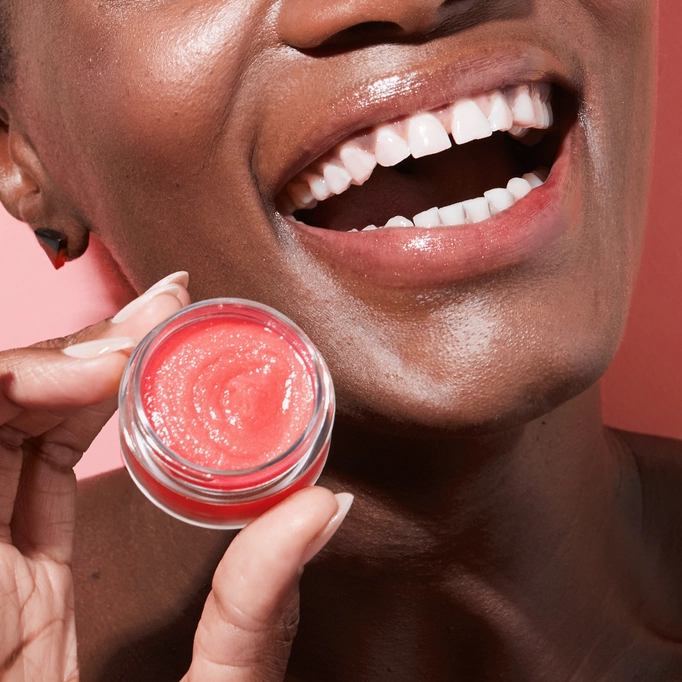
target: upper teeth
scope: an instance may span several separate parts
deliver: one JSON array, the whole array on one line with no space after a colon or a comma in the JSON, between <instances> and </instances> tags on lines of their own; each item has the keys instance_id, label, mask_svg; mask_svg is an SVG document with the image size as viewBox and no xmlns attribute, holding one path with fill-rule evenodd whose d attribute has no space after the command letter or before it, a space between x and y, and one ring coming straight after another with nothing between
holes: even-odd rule
<instances>
[{"instance_id":1,"label":"upper teeth","mask_svg":"<svg viewBox=\"0 0 682 682\"><path fill-rule=\"evenodd\" d=\"M386 167L394 166L410 156L417 158L441 152L452 146L451 135L457 145L491 136L494 131L508 131L516 137L524 136L529 128L548 129L553 123L549 83L535 83L498 90L471 98L464 98L437 110L417 113L399 120L380 124L369 130L346 139L291 180L281 195L282 202L289 211L314 208L317 202L345 192L351 184L361 185L368 180L377 164ZM515 195L514 189L508 188L505 195L494 189L495 199L487 198L496 213ZM427 222L433 219L432 210L426 212L432 218L423 218ZM480 214L473 205L469 212Z\"/></svg>"}]
</instances>

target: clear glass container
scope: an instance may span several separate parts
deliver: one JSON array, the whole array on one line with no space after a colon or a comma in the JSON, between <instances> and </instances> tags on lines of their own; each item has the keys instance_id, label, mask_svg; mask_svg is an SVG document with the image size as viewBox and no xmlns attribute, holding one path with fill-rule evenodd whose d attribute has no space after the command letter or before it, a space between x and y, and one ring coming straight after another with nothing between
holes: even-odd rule
<instances>
[{"instance_id":1,"label":"clear glass container","mask_svg":"<svg viewBox=\"0 0 682 682\"><path fill-rule=\"evenodd\" d=\"M180 311L150 332L134 351L125 370L119 393L119 423L123 458L130 475L143 493L155 504L174 517L195 525L210 528L240 528L295 491L316 482L326 461L335 413L334 388L326 363L312 342L298 326L276 310L252 301L225 298L199 302ZM193 462L175 452L164 443L154 429L144 408L141 386L148 363L157 354L166 352L163 343L182 329L222 317L255 323L273 331L286 341L300 358L309 374L313 389L313 403L311 417L305 429L290 447L265 463L248 469L211 469Z\"/></svg>"}]
</instances>

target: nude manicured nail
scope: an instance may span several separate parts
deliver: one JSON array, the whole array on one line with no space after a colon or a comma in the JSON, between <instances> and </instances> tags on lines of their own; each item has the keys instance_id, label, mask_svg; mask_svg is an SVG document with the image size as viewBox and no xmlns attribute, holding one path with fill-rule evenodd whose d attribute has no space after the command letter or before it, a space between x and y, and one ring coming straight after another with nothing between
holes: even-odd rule
<instances>
[{"instance_id":1,"label":"nude manicured nail","mask_svg":"<svg viewBox=\"0 0 682 682\"><path fill-rule=\"evenodd\" d=\"M172 283L163 285L155 285L146 292L128 304L113 317L111 321L115 324L120 323L129 318L148 303L152 299L158 295L163 294L169 294L177 296L181 290L179 284Z\"/></svg>"},{"instance_id":2,"label":"nude manicured nail","mask_svg":"<svg viewBox=\"0 0 682 682\"><path fill-rule=\"evenodd\" d=\"M84 359L91 359L103 355L124 350L133 349L137 344L136 339L125 337L100 339L73 345L63 349L62 352L67 355L75 358Z\"/></svg>"},{"instance_id":3,"label":"nude manicured nail","mask_svg":"<svg viewBox=\"0 0 682 682\"><path fill-rule=\"evenodd\" d=\"M354 501L354 496L349 493L339 493L334 496L337 498L338 510L321 533L313 540L304 553L301 564L304 564L311 560L327 543L336 532L345 518Z\"/></svg>"},{"instance_id":4,"label":"nude manicured nail","mask_svg":"<svg viewBox=\"0 0 682 682\"><path fill-rule=\"evenodd\" d=\"M188 286L189 278L189 273L185 271L178 271L163 278L151 286L147 291L163 287L169 284L177 284L186 288Z\"/></svg>"}]
</instances>

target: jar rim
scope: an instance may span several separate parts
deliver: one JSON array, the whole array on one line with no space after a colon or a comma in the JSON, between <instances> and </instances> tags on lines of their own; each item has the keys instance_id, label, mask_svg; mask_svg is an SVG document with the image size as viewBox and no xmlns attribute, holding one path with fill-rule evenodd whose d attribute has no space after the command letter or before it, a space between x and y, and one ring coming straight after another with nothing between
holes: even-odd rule
<instances>
[{"instance_id":1,"label":"jar rim","mask_svg":"<svg viewBox=\"0 0 682 682\"><path fill-rule=\"evenodd\" d=\"M290 458L292 468L304 456L310 442L315 440L324 426L330 402L333 398L333 384L323 357L303 330L285 315L265 304L240 298L215 298L194 303L180 310L151 330L134 351L129 360L126 370L130 384L136 388L133 393L134 409L138 416L138 426L143 436L151 442L152 449L161 455L167 466L179 466L182 470L210 481L219 478L225 480L241 478L260 474L283 464ZM255 467L232 470L207 467L184 457L164 443L154 429L142 403L142 395L139 389L146 362L163 342L179 330L200 320L219 316L240 317L289 333L300 343L302 347L293 347L303 360L313 379L314 404L311 418L303 431L293 444L276 457ZM121 383L121 402L128 389L128 380ZM285 466L282 473L290 468Z\"/></svg>"}]
</instances>

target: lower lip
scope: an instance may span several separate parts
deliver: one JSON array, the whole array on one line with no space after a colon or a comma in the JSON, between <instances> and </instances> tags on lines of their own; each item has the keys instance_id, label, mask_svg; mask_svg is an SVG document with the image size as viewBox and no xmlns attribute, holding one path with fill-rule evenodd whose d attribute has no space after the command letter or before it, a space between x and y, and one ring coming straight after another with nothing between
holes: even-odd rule
<instances>
[{"instance_id":1,"label":"lower lip","mask_svg":"<svg viewBox=\"0 0 682 682\"><path fill-rule=\"evenodd\" d=\"M325 363L309 339L288 319L268 307L237 299L218 299L189 306L156 328L136 349L126 369L120 392L120 419L122 448L125 464L140 489L157 505L175 517L196 525L214 528L239 528L296 490L316 483L326 460L334 415L334 390Z\"/></svg>"},{"instance_id":2,"label":"lower lip","mask_svg":"<svg viewBox=\"0 0 682 682\"><path fill-rule=\"evenodd\" d=\"M367 282L390 287L425 287L438 286L490 273L517 265L528 260L557 240L569 229L574 211L569 206L569 166L572 153L573 129L565 139L547 181L504 212L480 223L461 226L433 228L389 228L354 233L330 230L309 226L294 220L286 220L305 249L339 273L349 271Z\"/></svg>"}]
</instances>

